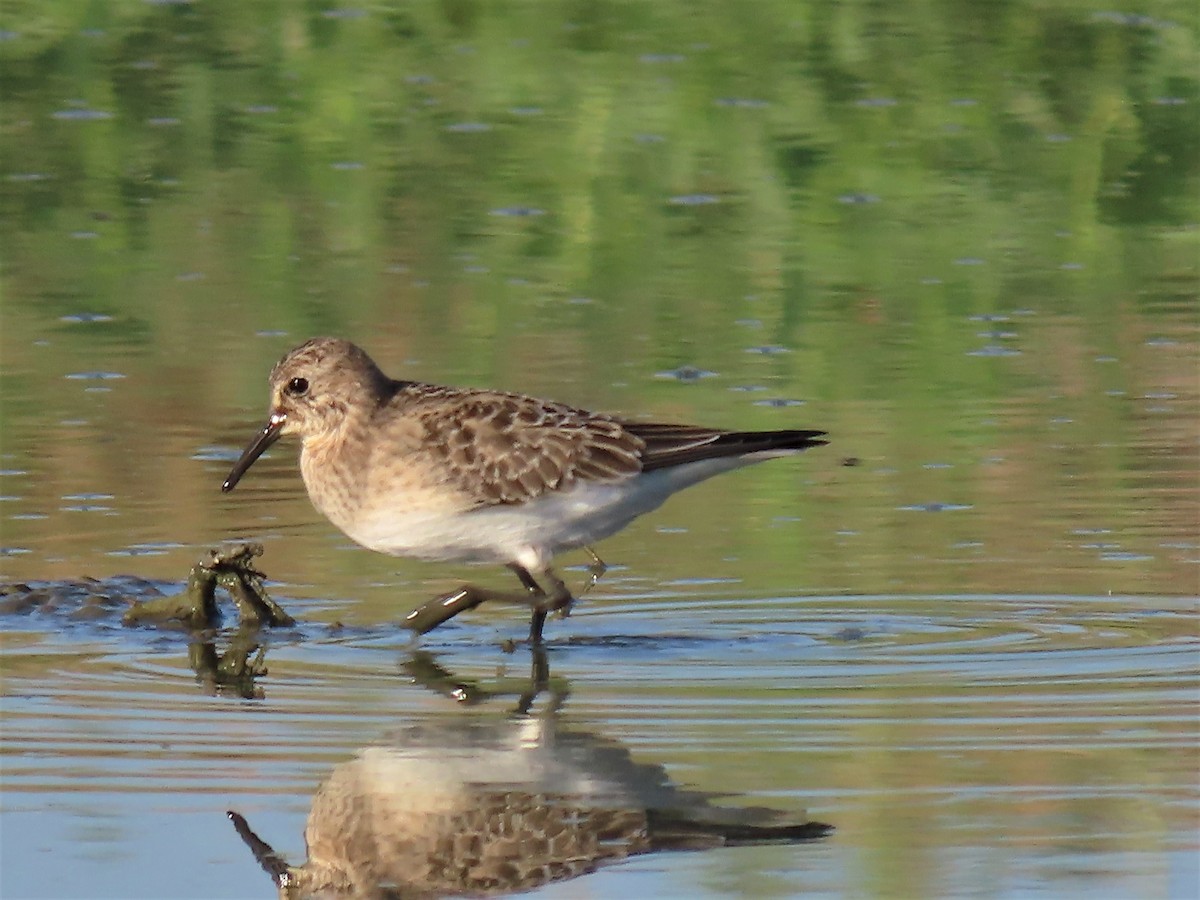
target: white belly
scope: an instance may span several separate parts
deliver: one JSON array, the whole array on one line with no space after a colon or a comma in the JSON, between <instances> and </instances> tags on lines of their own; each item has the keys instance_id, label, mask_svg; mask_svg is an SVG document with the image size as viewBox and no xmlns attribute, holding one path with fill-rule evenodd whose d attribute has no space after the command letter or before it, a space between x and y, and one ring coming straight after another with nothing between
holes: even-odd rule
<instances>
[{"instance_id":1,"label":"white belly","mask_svg":"<svg viewBox=\"0 0 1200 900\"><path fill-rule=\"evenodd\" d=\"M744 457L707 460L638 475L620 482L604 484L582 482L567 490L546 494L524 504L486 507L462 512L426 510L406 511L402 508L378 510L344 529L351 538L365 547L393 555L435 560L516 563L532 571L544 568L557 553L594 543L621 530L635 518L661 505L672 493L705 478L758 460Z\"/></svg>"}]
</instances>

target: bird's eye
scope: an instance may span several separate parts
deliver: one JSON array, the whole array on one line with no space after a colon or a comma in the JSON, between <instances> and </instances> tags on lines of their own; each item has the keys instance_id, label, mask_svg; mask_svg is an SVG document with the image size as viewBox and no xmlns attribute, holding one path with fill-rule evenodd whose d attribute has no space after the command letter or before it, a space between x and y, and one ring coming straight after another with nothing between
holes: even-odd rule
<instances>
[{"instance_id":1,"label":"bird's eye","mask_svg":"<svg viewBox=\"0 0 1200 900\"><path fill-rule=\"evenodd\" d=\"M286 388L287 392L295 396L300 396L306 393L309 389L309 384L308 380L302 377L293 377L287 384Z\"/></svg>"}]
</instances>

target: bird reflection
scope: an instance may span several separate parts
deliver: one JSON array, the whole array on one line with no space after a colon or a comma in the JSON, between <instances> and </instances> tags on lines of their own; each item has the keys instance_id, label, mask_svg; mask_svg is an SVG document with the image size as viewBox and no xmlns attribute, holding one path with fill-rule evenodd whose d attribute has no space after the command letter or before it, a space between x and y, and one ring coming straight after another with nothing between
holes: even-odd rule
<instances>
[{"instance_id":1,"label":"bird reflection","mask_svg":"<svg viewBox=\"0 0 1200 900\"><path fill-rule=\"evenodd\" d=\"M564 680L551 679L546 649L536 646L531 648L531 668L528 678L498 679L489 685L480 684L477 680L461 678L442 666L431 652L414 649L401 664L403 670L419 685L450 698L463 705L476 705L484 701L509 696L518 697L514 713L517 717L529 715L539 697L544 694L547 698L544 708L546 714L557 713L569 694L569 688Z\"/></svg>"},{"instance_id":2,"label":"bird reflection","mask_svg":"<svg viewBox=\"0 0 1200 900\"><path fill-rule=\"evenodd\" d=\"M450 712L391 734L385 743L360 750L354 758L335 767L314 796L305 831L308 861L289 867L234 811L229 814L239 833L276 884L281 898L488 896L529 890L554 881L577 877L633 855L666 850L696 850L749 844L805 842L828 835L831 826L762 807L732 808L715 804L716 795L675 787L662 766L635 761L622 743L564 723L557 712L566 693L553 688L544 654L535 654L530 686L518 692L518 710L546 690L551 698L543 713L498 715L482 710ZM420 682L462 701L479 700L487 691L472 692L425 653L405 665Z\"/></svg>"}]
</instances>

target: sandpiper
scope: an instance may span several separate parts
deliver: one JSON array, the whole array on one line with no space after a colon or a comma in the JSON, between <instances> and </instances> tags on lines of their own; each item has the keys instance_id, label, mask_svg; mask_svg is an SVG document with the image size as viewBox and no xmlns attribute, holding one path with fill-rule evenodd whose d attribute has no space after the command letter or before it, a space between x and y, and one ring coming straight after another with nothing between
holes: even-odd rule
<instances>
[{"instance_id":1,"label":"sandpiper","mask_svg":"<svg viewBox=\"0 0 1200 900\"><path fill-rule=\"evenodd\" d=\"M360 347L342 339L323 337L307 341L284 356L270 373L271 401L268 422L237 460L221 489L230 492L257 458L281 436L293 433L301 438L300 469L313 505L357 544L386 554L432 560L501 563L515 571L525 589L523 593L495 591L469 585L421 606L408 615L406 625L420 634L491 598L531 606L530 643L539 644L548 612L567 611L575 598L549 565L556 554L590 545L613 534L678 491L717 474L826 443L816 430L730 431L697 426L633 421L517 394L390 379Z\"/></svg>"}]
</instances>

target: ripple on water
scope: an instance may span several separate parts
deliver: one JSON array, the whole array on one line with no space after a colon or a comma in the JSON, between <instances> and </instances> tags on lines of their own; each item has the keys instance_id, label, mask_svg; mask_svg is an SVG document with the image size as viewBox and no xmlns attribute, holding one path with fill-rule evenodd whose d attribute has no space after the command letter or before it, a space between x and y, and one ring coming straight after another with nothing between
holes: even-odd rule
<instances>
[{"instance_id":1,"label":"ripple on water","mask_svg":"<svg viewBox=\"0 0 1200 900\"><path fill-rule=\"evenodd\" d=\"M521 206L516 206L501 207L490 210L490 215L498 217L521 218L528 218L539 217L545 214L546 211L540 208L529 206Z\"/></svg>"},{"instance_id":2,"label":"ripple on water","mask_svg":"<svg viewBox=\"0 0 1200 900\"><path fill-rule=\"evenodd\" d=\"M90 108L83 106L74 106L69 108L58 110L51 114L53 119L64 121L72 121L81 122L106 120L114 117L110 111Z\"/></svg>"},{"instance_id":3,"label":"ripple on water","mask_svg":"<svg viewBox=\"0 0 1200 900\"><path fill-rule=\"evenodd\" d=\"M717 377L718 373L714 371L703 369L689 365L684 365L672 370L661 371L655 373L654 378L675 380L686 383L693 383L703 379Z\"/></svg>"},{"instance_id":4,"label":"ripple on water","mask_svg":"<svg viewBox=\"0 0 1200 900\"><path fill-rule=\"evenodd\" d=\"M1022 355L1022 351L1014 348L1001 345L992 344L972 351L967 351L966 355L976 357L988 357L999 358L1019 356Z\"/></svg>"},{"instance_id":5,"label":"ripple on water","mask_svg":"<svg viewBox=\"0 0 1200 900\"><path fill-rule=\"evenodd\" d=\"M107 371L84 371L80 372L70 373L64 376L67 380L102 381L123 379L127 376L122 373Z\"/></svg>"},{"instance_id":6,"label":"ripple on water","mask_svg":"<svg viewBox=\"0 0 1200 900\"><path fill-rule=\"evenodd\" d=\"M886 787L910 802L946 803L972 790L973 804L1002 791L1041 800L1055 791L1091 799L1115 783L1039 782L1066 753L1192 754L1196 643L1194 600L1186 598L1031 595L831 595L744 597L727 579L683 579L666 585L622 577L582 599L571 618L550 623L549 671L571 723L595 728L633 753L709 788L773 786L799 806L816 804L849 840L859 840L850 807L873 801L879 787L857 778L859 762L876 754L913 764L930 753L950 769L934 784L913 780ZM207 695L190 667L191 651L184 636L73 623L73 627L10 632L4 708L6 788L76 827L97 821L82 808L120 795L145 796L158 805L219 819L222 808L285 809L296 855L311 791L337 765L401 725L464 713L451 687L466 684L489 710L512 709L529 676L529 652L502 653L499 640L515 631L513 611L482 609L426 636L421 645L450 678L440 693L415 684L408 636L391 624L330 631L308 626L267 636L262 700ZM814 765L833 782L814 783L802 775ZM1027 767L1003 762L1020 753Z\"/></svg>"},{"instance_id":7,"label":"ripple on water","mask_svg":"<svg viewBox=\"0 0 1200 900\"><path fill-rule=\"evenodd\" d=\"M774 408L788 408L801 406L805 405L805 401L793 398L769 398L761 400L755 401L754 405L758 406Z\"/></svg>"},{"instance_id":8,"label":"ripple on water","mask_svg":"<svg viewBox=\"0 0 1200 900\"><path fill-rule=\"evenodd\" d=\"M960 504L933 501L929 502L902 506L895 508L899 511L911 511L937 513L941 512L960 511L972 509L974 507L969 504Z\"/></svg>"},{"instance_id":9,"label":"ripple on water","mask_svg":"<svg viewBox=\"0 0 1200 900\"><path fill-rule=\"evenodd\" d=\"M802 683L836 681L848 686L919 684L934 697L967 683L991 686L1053 684L1064 678L1084 678L1105 686L1148 678L1182 678L1194 669L1196 641L1173 639L1193 632L1192 611L1178 598L994 596L990 595L803 597L750 600L715 599L705 595L713 585L690 585L660 598L584 602L570 620L570 645L592 650L570 658L598 666L586 677L619 682L721 683L759 682L766 670ZM633 659L604 658L604 647L619 646ZM942 688L928 681L944 677Z\"/></svg>"},{"instance_id":10,"label":"ripple on water","mask_svg":"<svg viewBox=\"0 0 1200 900\"><path fill-rule=\"evenodd\" d=\"M713 194L697 193L695 194L689 194L672 196L667 201L669 205L678 206L705 206L718 204L722 202L722 198Z\"/></svg>"},{"instance_id":11,"label":"ripple on water","mask_svg":"<svg viewBox=\"0 0 1200 900\"><path fill-rule=\"evenodd\" d=\"M241 450L236 448L215 446L206 446L200 448L192 454L191 459L199 461L226 462L234 462L241 456Z\"/></svg>"}]
</instances>

